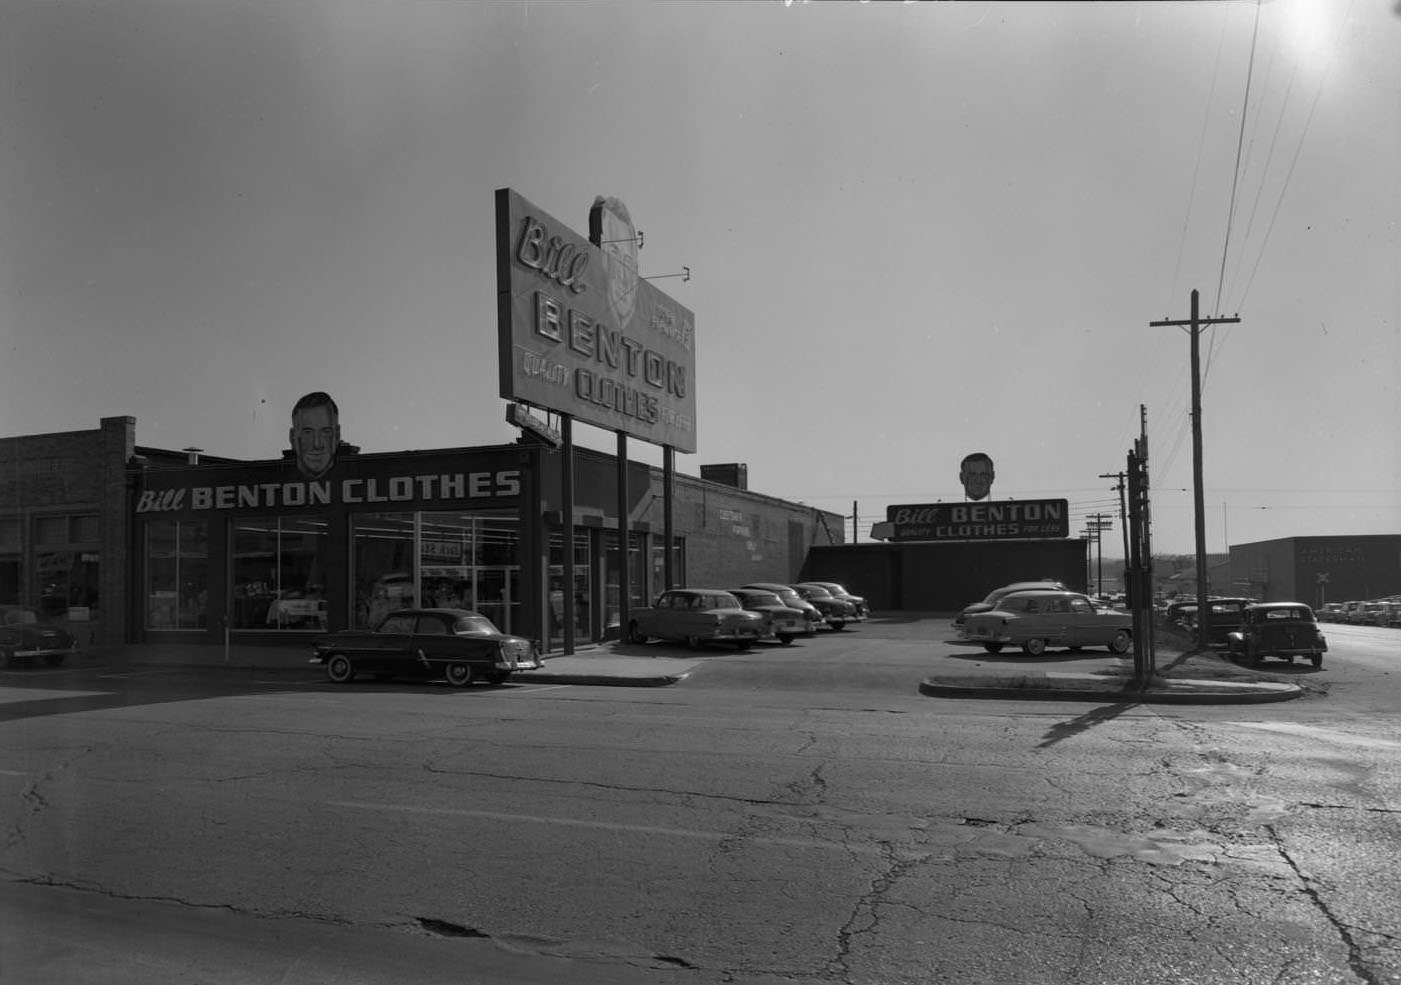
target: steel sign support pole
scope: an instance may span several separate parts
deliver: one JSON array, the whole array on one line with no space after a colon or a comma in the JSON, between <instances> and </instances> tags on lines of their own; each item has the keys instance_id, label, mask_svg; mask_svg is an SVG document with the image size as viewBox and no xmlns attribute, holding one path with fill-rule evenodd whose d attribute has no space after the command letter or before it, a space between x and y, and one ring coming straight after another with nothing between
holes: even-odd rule
<instances>
[{"instance_id":1,"label":"steel sign support pole","mask_svg":"<svg viewBox=\"0 0 1401 985\"><path fill-rule=\"evenodd\" d=\"M562 565L562 611L564 623L563 651L566 656L575 653L575 630L576 626L574 536L574 463L572 433L572 416L563 413L560 418L561 444L561 475L562 497L561 526L563 546Z\"/></svg>"},{"instance_id":2,"label":"steel sign support pole","mask_svg":"<svg viewBox=\"0 0 1401 985\"><path fill-rule=\"evenodd\" d=\"M668 590L676 586L674 563L674 458L675 452L673 446L665 445L663 449L663 536L664 540L663 561L663 589Z\"/></svg>"},{"instance_id":3,"label":"steel sign support pole","mask_svg":"<svg viewBox=\"0 0 1401 985\"><path fill-rule=\"evenodd\" d=\"M629 524L628 520L629 506L628 483L627 436L625 432L617 431L617 513L618 581L619 594L618 605L618 637L620 641L625 639L629 617L630 586L629 581Z\"/></svg>"}]
</instances>

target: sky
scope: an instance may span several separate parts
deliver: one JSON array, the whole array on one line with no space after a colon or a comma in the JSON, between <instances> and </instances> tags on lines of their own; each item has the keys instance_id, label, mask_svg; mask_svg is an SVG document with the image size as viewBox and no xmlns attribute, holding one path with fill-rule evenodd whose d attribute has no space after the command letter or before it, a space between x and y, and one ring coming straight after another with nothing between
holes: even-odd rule
<instances>
[{"instance_id":1,"label":"sky","mask_svg":"<svg viewBox=\"0 0 1401 985\"><path fill-rule=\"evenodd\" d=\"M320 389L337 398L344 438L369 453L512 442L498 385L494 190L508 187L585 237L595 196L622 198L643 235L640 273L696 316L696 454L678 454L677 471L696 476L702 464L747 463L750 489L841 514L860 542L891 505L960 500L959 460L981 450L996 462L993 498L1067 498L1077 535L1090 514L1114 514L1102 553L1122 556L1115 477L1140 435L1148 447L1155 554L1194 551L1190 331L1149 323L1188 318L1193 289L1203 317L1239 317L1200 331L1206 549L1283 537L1401 532L1401 7L1396 0L1274 0L1226 2L553 2L0 0L0 435L95 429L101 416L135 416L138 444L253 460L279 457L297 397ZM613 433L579 424L575 443L613 452ZM631 438L632 458L660 465L662 449Z\"/></svg>"}]
</instances>

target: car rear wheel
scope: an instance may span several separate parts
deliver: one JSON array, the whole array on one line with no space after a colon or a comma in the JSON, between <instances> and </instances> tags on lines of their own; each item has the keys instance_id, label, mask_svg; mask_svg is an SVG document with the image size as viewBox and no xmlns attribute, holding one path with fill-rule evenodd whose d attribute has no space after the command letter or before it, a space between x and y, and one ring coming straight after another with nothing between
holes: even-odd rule
<instances>
[{"instance_id":1,"label":"car rear wheel","mask_svg":"<svg viewBox=\"0 0 1401 985\"><path fill-rule=\"evenodd\" d=\"M983 646L986 652L995 654L1001 652L1003 648L1003 644L999 643L984 643Z\"/></svg>"},{"instance_id":2,"label":"car rear wheel","mask_svg":"<svg viewBox=\"0 0 1401 985\"><path fill-rule=\"evenodd\" d=\"M736 649L740 651L747 651L751 649L751 643L746 640L740 640L735 642Z\"/></svg>"},{"instance_id":3,"label":"car rear wheel","mask_svg":"<svg viewBox=\"0 0 1401 985\"><path fill-rule=\"evenodd\" d=\"M326 663L326 673L328 678L332 683L341 684L347 683L353 680L356 673L353 665L349 658L342 654L333 654Z\"/></svg>"},{"instance_id":4,"label":"car rear wheel","mask_svg":"<svg viewBox=\"0 0 1401 985\"><path fill-rule=\"evenodd\" d=\"M464 687L471 683L473 678L473 672L470 665L463 663L450 663L445 670L446 681L452 686L459 688Z\"/></svg>"},{"instance_id":5,"label":"car rear wheel","mask_svg":"<svg viewBox=\"0 0 1401 985\"><path fill-rule=\"evenodd\" d=\"M1311 655L1311 663L1314 668L1319 668L1322 664L1323 658L1321 653L1316 653Z\"/></svg>"},{"instance_id":6,"label":"car rear wheel","mask_svg":"<svg viewBox=\"0 0 1401 985\"><path fill-rule=\"evenodd\" d=\"M701 649L703 644L700 637L692 635L687 637L686 641L688 648L695 650Z\"/></svg>"},{"instance_id":7,"label":"car rear wheel","mask_svg":"<svg viewBox=\"0 0 1401 985\"><path fill-rule=\"evenodd\" d=\"M1118 654L1122 654L1128 651L1132 645L1132 636L1130 632L1126 630L1120 630L1115 635L1109 644L1109 648L1112 653Z\"/></svg>"},{"instance_id":8,"label":"car rear wheel","mask_svg":"<svg viewBox=\"0 0 1401 985\"><path fill-rule=\"evenodd\" d=\"M833 630L840 630L844 629L846 622L842 620L836 620L829 623Z\"/></svg>"},{"instance_id":9,"label":"car rear wheel","mask_svg":"<svg viewBox=\"0 0 1401 985\"><path fill-rule=\"evenodd\" d=\"M1034 638L1026 640L1022 645L1022 648L1025 654L1032 656L1040 656L1045 652L1046 646L1046 640L1041 638Z\"/></svg>"},{"instance_id":10,"label":"car rear wheel","mask_svg":"<svg viewBox=\"0 0 1401 985\"><path fill-rule=\"evenodd\" d=\"M56 667L61 666L64 662L65 658L64 654L48 655L44 659L45 664L50 667Z\"/></svg>"}]
</instances>

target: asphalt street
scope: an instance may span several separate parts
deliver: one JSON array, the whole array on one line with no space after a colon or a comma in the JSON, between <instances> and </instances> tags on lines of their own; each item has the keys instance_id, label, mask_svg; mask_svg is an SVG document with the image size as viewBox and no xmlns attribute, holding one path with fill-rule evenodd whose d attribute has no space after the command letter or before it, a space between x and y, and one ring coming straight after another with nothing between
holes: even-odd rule
<instances>
[{"instance_id":1,"label":"asphalt street","mask_svg":"<svg viewBox=\"0 0 1401 985\"><path fill-rule=\"evenodd\" d=\"M438 684L365 681L337 688L311 667L208 666L115 657L58 671L0 672L0 831L0 980L23 982L840 982L1401 982L1401 921L1393 904L1401 864L1394 815L1401 806L1395 634L1337 630L1323 669L1280 665L1265 676L1301 686L1299 698L1275 703L1166 705L1130 701L933 697L920 684L947 667L982 673L988 656L946 642L942 627L889 621L745 653L653 646L630 660L688 665L671 685L639 687L537 680L460 691ZM1049 654L1032 671L1111 670L1115 657ZM1222 675L1255 673L1218 660Z\"/></svg>"}]
</instances>

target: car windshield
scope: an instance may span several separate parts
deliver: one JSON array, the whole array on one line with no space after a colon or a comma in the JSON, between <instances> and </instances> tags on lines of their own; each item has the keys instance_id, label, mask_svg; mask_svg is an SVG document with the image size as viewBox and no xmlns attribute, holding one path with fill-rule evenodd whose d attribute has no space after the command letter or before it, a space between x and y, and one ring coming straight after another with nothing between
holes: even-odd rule
<instances>
[{"instance_id":1,"label":"car windshield","mask_svg":"<svg viewBox=\"0 0 1401 985\"><path fill-rule=\"evenodd\" d=\"M748 591L741 593L735 593L746 607L761 606L782 606L782 601L776 593L763 591Z\"/></svg>"},{"instance_id":2,"label":"car windshield","mask_svg":"<svg viewBox=\"0 0 1401 985\"><path fill-rule=\"evenodd\" d=\"M1266 620L1312 621L1312 613L1300 608L1279 608L1264 610L1264 616Z\"/></svg>"},{"instance_id":3,"label":"car windshield","mask_svg":"<svg viewBox=\"0 0 1401 985\"><path fill-rule=\"evenodd\" d=\"M499 629L486 616L474 615L461 617L454 622L453 631L455 635L481 636L492 635L500 635Z\"/></svg>"},{"instance_id":4,"label":"car windshield","mask_svg":"<svg viewBox=\"0 0 1401 985\"><path fill-rule=\"evenodd\" d=\"M809 586L798 590L802 597L809 600L816 599L828 599L833 597L826 589Z\"/></svg>"}]
</instances>

